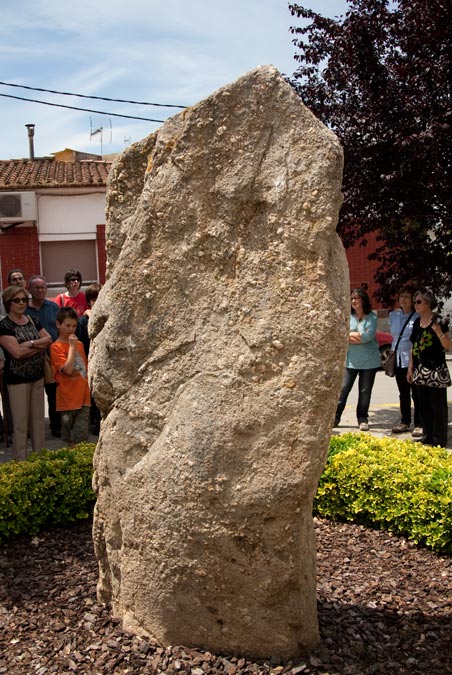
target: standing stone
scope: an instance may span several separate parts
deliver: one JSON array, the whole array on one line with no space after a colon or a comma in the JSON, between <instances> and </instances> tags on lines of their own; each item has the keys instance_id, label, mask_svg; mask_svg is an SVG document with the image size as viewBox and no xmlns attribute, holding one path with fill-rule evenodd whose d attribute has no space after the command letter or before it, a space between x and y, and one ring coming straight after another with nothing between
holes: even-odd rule
<instances>
[{"instance_id":1,"label":"standing stone","mask_svg":"<svg viewBox=\"0 0 452 675\"><path fill-rule=\"evenodd\" d=\"M108 279L92 314L93 344L90 365L95 398L105 417L95 457L95 486L98 496L94 525L95 546L100 568L99 594L128 630L150 634L166 644L181 644L256 657L291 656L318 643L312 501L325 460L342 375L348 329L348 272L343 248L335 231L341 200L342 152L337 138L312 115L274 67L260 67L168 121L155 134L124 151L112 168L107 199Z\"/></svg>"}]
</instances>

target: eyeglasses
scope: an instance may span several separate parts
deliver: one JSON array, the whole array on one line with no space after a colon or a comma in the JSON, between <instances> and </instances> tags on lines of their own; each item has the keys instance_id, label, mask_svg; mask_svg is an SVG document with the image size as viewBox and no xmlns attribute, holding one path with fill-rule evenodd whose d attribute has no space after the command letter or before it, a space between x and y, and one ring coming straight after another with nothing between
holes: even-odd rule
<instances>
[{"instance_id":1,"label":"eyeglasses","mask_svg":"<svg viewBox=\"0 0 452 675\"><path fill-rule=\"evenodd\" d=\"M28 299L26 298L21 298L17 297L12 299L12 302L16 304L23 303L27 303L28 301Z\"/></svg>"},{"instance_id":2,"label":"eyeglasses","mask_svg":"<svg viewBox=\"0 0 452 675\"><path fill-rule=\"evenodd\" d=\"M79 282L80 280L79 278L73 277L68 280L71 282Z\"/></svg>"},{"instance_id":3,"label":"eyeglasses","mask_svg":"<svg viewBox=\"0 0 452 675\"><path fill-rule=\"evenodd\" d=\"M422 304L422 302L425 302L422 300L415 300L414 303L415 305Z\"/></svg>"}]
</instances>

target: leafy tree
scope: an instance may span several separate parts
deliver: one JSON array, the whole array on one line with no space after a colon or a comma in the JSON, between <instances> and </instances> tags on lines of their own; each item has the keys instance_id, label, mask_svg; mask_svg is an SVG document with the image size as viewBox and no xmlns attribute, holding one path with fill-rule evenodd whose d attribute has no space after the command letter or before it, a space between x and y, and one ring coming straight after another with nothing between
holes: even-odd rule
<instances>
[{"instance_id":1,"label":"leafy tree","mask_svg":"<svg viewBox=\"0 0 452 675\"><path fill-rule=\"evenodd\" d=\"M447 296L451 294L452 277L452 4L449 0L348 0L349 7L344 16L331 19L296 4L288 5L292 15L303 20L300 26L291 28L298 50L295 59L300 63L290 82L308 107L337 134L344 147L344 202L338 227L339 234L347 247L360 240L365 245L367 232L378 231L379 247L373 257L381 262L375 279L380 284L379 299L388 305L400 284L409 280L432 287L440 295Z\"/></svg>"}]
</instances>

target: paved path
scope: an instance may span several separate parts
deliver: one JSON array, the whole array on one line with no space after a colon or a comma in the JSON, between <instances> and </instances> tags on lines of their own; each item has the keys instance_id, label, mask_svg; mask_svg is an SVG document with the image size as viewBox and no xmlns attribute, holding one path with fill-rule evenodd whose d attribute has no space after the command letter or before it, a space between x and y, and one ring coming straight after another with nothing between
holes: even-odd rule
<instances>
[{"instance_id":1,"label":"paved path","mask_svg":"<svg viewBox=\"0 0 452 675\"><path fill-rule=\"evenodd\" d=\"M372 393L371 404L369 412L369 432L376 436L388 436L394 438L407 439L411 438L411 434L392 434L391 430L393 426L400 422L399 395L395 378L389 378L382 372L378 372ZM358 430L356 416L357 392L357 382L355 382L342 417L340 426L332 431L335 435ZM448 390L449 424L449 430L447 448L452 450L452 386ZM452 372L452 361L448 361L449 368Z\"/></svg>"},{"instance_id":2,"label":"paved path","mask_svg":"<svg viewBox=\"0 0 452 675\"><path fill-rule=\"evenodd\" d=\"M411 438L411 434L399 434L395 435L391 433L391 428L400 421L398 391L395 378L388 378L382 371L377 374L372 395L369 418L370 433L378 437L386 436L403 439ZM357 432L356 410L357 396L357 382L355 382L342 417L340 426L332 431L333 435L342 434L350 431ZM57 449L65 446L64 442L51 436L48 426L48 420L46 420L46 449ZM449 411L449 432L447 448L452 450L452 386L448 389ZM0 440L0 463L11 460L11 447L6 449L4 440ZM97 437L91 435L88 440L93 443L97 442ZM452 359L447 364L452 371Z\"/></svg>"}]
</instances>

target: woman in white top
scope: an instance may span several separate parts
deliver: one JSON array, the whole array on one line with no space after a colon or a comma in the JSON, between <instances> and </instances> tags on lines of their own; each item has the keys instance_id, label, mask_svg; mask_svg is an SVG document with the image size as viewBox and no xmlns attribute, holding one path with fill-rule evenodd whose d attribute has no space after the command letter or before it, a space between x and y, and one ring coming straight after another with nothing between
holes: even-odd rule
<instances>
[{"instance_id":1,"label":"woman in white top","mask_svg":"<svg viewBox=\"0 0 452 675\"><path fill-rule=\"evenodd\" d=\"M399 290L398 299L399 308L389 314L390 331L393 337L392 347L393 351L397 345L395 376L399 393L401 419L399 423L392 428L392 432L397 434L409 432L411 423L411 397L413 398L414 410L414 428L412 432L412 437L419 438L423 436L422 424L417 397L417 389L407 381L407 373L412 345L411 338L414 322L418 315L414 308L413 297L416 289L409 285L405 285Z\"/></svg>"}]
</instances>

